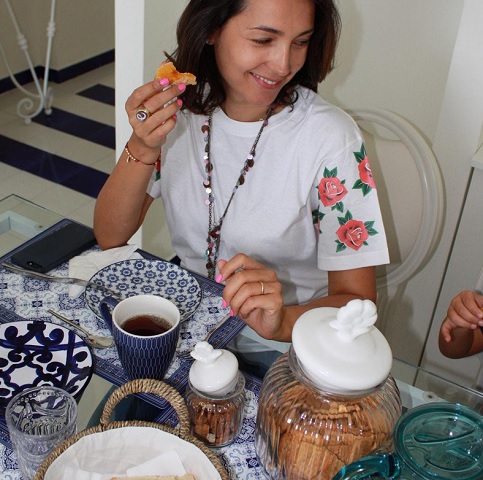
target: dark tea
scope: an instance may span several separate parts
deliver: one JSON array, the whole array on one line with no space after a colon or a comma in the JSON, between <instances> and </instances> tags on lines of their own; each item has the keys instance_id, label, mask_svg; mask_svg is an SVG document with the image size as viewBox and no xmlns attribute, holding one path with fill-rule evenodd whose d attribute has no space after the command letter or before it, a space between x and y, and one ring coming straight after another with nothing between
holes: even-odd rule
<instances>
[{"instance_id":1,"label":"dark tea","mask_svg":"<svg viewBox=\"0 0 483 480\"><path fill-rule=\"evenodd\" d=\"M153 336L165 333L173 327L166 319L155 315L141 314L128 318L121 326L121 328L128 333L139 336Z\"/></svg>"}]
</instances>

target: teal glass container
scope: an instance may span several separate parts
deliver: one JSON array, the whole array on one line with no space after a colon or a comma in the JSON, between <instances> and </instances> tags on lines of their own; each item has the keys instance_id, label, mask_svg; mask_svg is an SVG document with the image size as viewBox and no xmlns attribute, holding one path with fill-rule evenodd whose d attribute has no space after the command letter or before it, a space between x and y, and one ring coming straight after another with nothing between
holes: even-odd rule
<instances>
[{"instance_id":1,"label":"teal glass container","mask_svg":"<svg viewBox=\"0 0 483 480\"><path fill-rule=\"evenodd\" d=\"M394 438L394 451L374 455L363 458L345 467L335 476L333 480L360 480L364 479L415 480L483 480L483 417L467 407L460 404L442 402L422 405L409 410L396 424Z\"/></svg>"}]
</instances>

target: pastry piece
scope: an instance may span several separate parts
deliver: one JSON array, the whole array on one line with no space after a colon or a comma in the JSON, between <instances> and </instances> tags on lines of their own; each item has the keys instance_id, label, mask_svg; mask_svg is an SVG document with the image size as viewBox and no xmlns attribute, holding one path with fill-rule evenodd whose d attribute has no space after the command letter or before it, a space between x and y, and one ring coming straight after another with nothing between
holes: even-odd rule
<instances>
[{"instance_id":1,"label":"pastry piece","mask_svg":"<svg viewBox=\"0 0 483 480\"><path fill-rule=\"evenodd\" d=\"M196 85L196 78L194 74L188 73L179 73L172 62L168 62L160 65L155 74L155 79L167 78L171 85L183 83L186 85Z\"/></svg>"}]
</instances>

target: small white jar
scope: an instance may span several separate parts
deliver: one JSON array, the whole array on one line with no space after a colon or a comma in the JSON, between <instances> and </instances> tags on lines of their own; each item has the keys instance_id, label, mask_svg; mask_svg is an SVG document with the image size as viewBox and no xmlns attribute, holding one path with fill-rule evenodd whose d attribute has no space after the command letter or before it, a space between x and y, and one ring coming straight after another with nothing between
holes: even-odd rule
<instances>
[{"instance_id":1,"label":"small white jar","mask_svg":"<svg viewBox=\"0 0 483 480\"><path fill-rule=\"evenodd\" d=\"M232 353L226 350L215 350L208 342L199 342L191 354L195 360L190 370L188 386L186 392L185 397L190 418L191 434L211 447L221 447L230 444L238 437L243 423L245 402L245 380L238 368L238 361Z\"/></svg>"}]
</instances>

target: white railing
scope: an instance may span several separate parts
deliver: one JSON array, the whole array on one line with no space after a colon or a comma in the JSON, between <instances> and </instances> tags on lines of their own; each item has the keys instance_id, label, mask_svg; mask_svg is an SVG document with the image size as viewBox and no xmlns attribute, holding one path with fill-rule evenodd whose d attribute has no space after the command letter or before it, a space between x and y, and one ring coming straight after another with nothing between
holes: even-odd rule
<instances>
[{"instance_id":1,"label":"white railing","mask_svg":"<svg viewBox=\"0 0 483 480\"><path fill-rule=\"evenodd\" d=\"M28 42L20 28L9 0L4 0L6 7L11 18L16 31L18 45L25 55L37 92L33 93L23 87L16 79L9 66L5 52L0 42L0 48L9 76L16 87L28 96L20 100L17 105L17 112L20 117L24 119L26 124L31 123L31 119L38 115L43 109L48 116L52 112L51 108L53 100L53 94L52 89L48 87L49 74L51 51L53 39L55 32L55 12L56 0L51 0L50 17L47 27L47 45L43 83L41 86L33 65L28 48ZM39 103L36 108L34 100Z\"/></svg>"}]
</instances>

